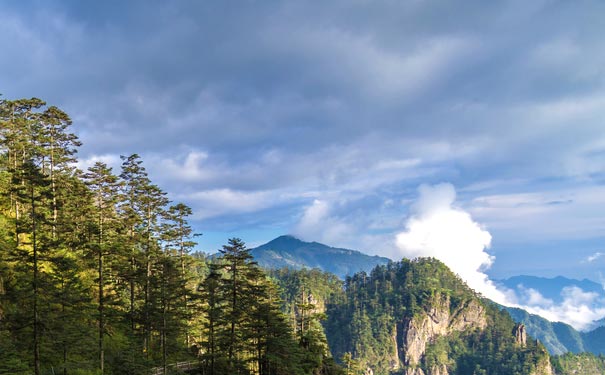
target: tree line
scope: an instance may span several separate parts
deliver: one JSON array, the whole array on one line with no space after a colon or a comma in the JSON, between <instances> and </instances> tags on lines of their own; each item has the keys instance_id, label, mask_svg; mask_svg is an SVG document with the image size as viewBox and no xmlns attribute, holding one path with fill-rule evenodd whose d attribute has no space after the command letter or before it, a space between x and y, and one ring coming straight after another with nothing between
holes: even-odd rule
<instances>
[{"instance_id":1,"label":"tree line","mask_svg":"<svg viewBox=\"0 0 605 375\"><path fill-rule=\"evenodd\" d=\"M188 222L193 213L186 204L170 202L165 191L151 181L139 155L122 156L120 170L116 173L105 163L97 162L84 171L77 168L77 150L82 145L72 130L72 121L65 112L36 98L0 101L0 373L21 374L146 374L155 367L168 373L168 363L181 360L195 360L204 374L296 374L329 373L322 360L330 356L325 353L313 362L310 349L281 310L280 292L253 261L243 242L234 238L213 258L194 251L196 235Z\"/></svg>"}]
</instances>

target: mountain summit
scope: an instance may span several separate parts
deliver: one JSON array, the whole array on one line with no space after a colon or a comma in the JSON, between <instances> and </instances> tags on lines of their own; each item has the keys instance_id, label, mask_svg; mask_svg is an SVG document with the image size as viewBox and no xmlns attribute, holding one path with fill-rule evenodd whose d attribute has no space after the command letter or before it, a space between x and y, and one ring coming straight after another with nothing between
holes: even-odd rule
<instances>
[{"instance_id":1,"label":"mountain summit","mask_svg":"<svg viewBox=\"0 0 605 375\"><path fill-rule=\"evenodd\" d=\"M371 256L355 250L331 247L317 242L306 242L290 235L284 235L251 250L251 253L262 268L281 268L286 267L295 269L308 268L316 268L333 273L342 278L360 271L370 272L375 266L389 263L390 259L378 256Z\"/></svg>"}]
</instances>

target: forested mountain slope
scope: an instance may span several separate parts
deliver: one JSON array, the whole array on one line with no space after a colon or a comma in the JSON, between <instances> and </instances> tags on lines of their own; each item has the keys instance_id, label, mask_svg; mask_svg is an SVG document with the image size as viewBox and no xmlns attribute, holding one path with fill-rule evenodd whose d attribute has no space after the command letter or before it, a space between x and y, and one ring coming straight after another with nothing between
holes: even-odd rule
<instances>
[{"instance_id":1,"label":"forested mountain slope","mask_svg":"<svg viewBox=\"0 0 605 375\"><path fill-rule=\"evenodd\" d=\"M255 259L262 267L276 269L286 267L294 269L309 268L317 268L334 274L342 278L360 271L370 272L375 266L388 263L390 259L377 256L371 256L358 251L332 247L316 242L306 242L289 235L285 235L277 238L261 246L254 248L251 252Z\"/></svg>"},{"instance_id":2,"label":"forested mountain slope","mask_svg":"<svg viewBox=\"0 0 605 375\"><path fill-rule=\"evenodd\" d=\"M326 334L335 357L351 355L362 369L371 368L374 374L479 374L550 374L551 370L548 353L543 346L526 337L521 326L516 326L508 314L477 296L442 263L434 259L420 259L412 261L407 260L377 267L369 275L359 273L346 280L344 302L329 305L327 311Z\"/></svg>"}]
</instances>

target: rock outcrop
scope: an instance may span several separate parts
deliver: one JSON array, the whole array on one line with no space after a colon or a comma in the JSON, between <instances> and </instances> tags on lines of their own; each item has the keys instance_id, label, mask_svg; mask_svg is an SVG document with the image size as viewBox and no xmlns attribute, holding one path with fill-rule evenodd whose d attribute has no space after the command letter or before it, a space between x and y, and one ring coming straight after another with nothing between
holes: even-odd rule
<instances>
[{"instance_id":1,"label":"rock outcrop","mask_svg":"<svg viewBox=\"0 0 605 375\"><path fill-rule=\"evenodd\" d=\"M525 325L521 323L516 325L513 331L513 335L515 336L516 343L521 347L526 347L527 345L527 336L525 326Z\"/></svg>"},{"instance_id":2,"label":"rock outcrop","mask_svg":"<svg viewBox=\"0 0 605 375\"><path fill-rule=\"evenodd\" d=\"M422 311L404 323L404 327L401 358L404 365L413 368L419 366L426 351L427 346L440 336L446 336L454 332L462 332L467 330L484 329L487 324L485 309L476 299L463 302L452 308L449 296L445 295L436 295L428 306ZM430 375L440 375L447 374L447 369L444 367L432 370ZM406 375L420 375L420 373L409 373Z\"/></svg>"},{"instance_id":3,"label":"rock outcrop","mask_svg":"<svg viewBox=\"0 0 605 375\"><path fill-rule=\"evenodd\" d=\"M425 373L420 367L415 367L406 369L405 375L449 375L447 368L445 365L441 365L437 366L432 366L428 372L429 373Z\"/></svg>"},{"instance_id":4,"label":"rock outcrop","mask_svg":"<svg viewBox=\"0 0 605 375\"><path fill-rule=\"evenodd\" d=\"M540 358L540 359L536 365L536 367L535 371L530 374L533 375L554 375L554 372L548 356L549 355L544 355L544 356Z\"/></svg>"}]
</instances>

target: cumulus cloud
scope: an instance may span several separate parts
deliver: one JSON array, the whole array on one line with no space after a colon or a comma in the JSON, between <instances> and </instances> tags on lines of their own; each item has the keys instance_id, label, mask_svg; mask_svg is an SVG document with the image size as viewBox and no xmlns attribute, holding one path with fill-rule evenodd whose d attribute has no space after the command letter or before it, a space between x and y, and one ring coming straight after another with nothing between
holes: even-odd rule
<instances>
[{"instance_id":1,"label":"cumulus cloud","mask_svg":"<svg viewBox=\"0 0 605 375\"><path fill-rule=\"evenodd\" d=\"M420 195L412 208L412 213L406 222L404 230L396 235L396 243L402 256L411 258L418 257L434 257L442 261L463 279L472 288L494 301L504 305L523 308L531 313L538 314L552 321L561 321L567 323L580 330L592 329L595 321L605 316L605 301L602 301L597 293L584 291L577 286L565 287L561 292L563 303L557 304L551 299L545 297L537 290L519 285L515 291L495 284L485 272L495 262L495 257L487 252L492 240L490 233L472 218L470 214L455 205L456 193L453 185L445 183L432 186L423 184L418 190Z\"/></svg>"},{"instance_id":2,"label":"cumulus cloud","mask_svg":"<svg viewBox=\"0 0 605 375\"><path fill-rule=\"evenodd\" d=\"M485 250L490 246L492 237L490 233L473 220L470 214L454 205L456 194L453 185L446 183L432 186L422 185L419 189L419 197L413 207L413 213L407 221L405 230L396 235L396 243L403 257L413 258L422 256L434 257L442 261L447 265L474 289L489 298L499 303L507 303L506 294L498 289L484 272L493 264L494 257Z\"/></svg>"}]
</instances>

